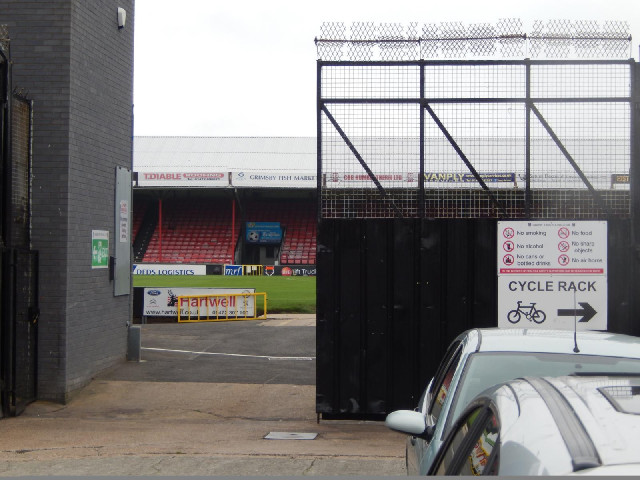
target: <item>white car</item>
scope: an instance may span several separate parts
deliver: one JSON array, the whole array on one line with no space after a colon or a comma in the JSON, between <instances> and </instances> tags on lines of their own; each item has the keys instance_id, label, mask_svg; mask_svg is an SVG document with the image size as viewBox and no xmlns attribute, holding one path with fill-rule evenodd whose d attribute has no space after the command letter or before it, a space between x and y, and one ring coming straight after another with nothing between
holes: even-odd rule
<instances>
[{"instance_id":1,"label":"white car","mask_svg":"<svg viewBox=\"0 0 640 480\"><path fill-rule=\"evenodd\" d=\"M640 475L640 454L638 450L640 435L640 377L580 375L557 377L529 377L513 380L492 388L475 398L457 421L442 446L428 474L439 475L498 475L502 476L565 475Z\"/></svg>"},{"instance_id":2,"label":"white car","mask_svg":"<svg viewBox=\"0 0 640 480\"><path fill-rule=\"evenodd\" d=\"M475 396L490 387L522 376L558 376L582 372L597 373L640 373L640 338L604 332L583 331L579 332L535 329L473 329L463 333L452 342L435 374L425 390L415 411L403 410L390 413L385 420L388 428L408 434L406 454L407 471L409 475L425 474L429 471L446 436L451 430L454 423Z\"/></svg>"}]
</instances>

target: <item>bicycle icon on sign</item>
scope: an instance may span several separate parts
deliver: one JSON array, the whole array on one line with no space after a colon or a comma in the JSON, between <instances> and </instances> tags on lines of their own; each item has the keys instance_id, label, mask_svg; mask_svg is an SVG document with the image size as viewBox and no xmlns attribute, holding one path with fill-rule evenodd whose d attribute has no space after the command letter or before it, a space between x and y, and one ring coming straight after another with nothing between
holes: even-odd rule
<instances>
[{"instance_id":1,"label":"bicycle icon on sign","mask_svg":"<svg viewBox=\"0 0 640 480\"><path fill-rule=\"evenodd\" d=\"M546 318L546 313L543 311L535 308L536 303L534 301L529 305L521 306L522 301L518 301L516 309L509 311L507 318L510 323L515 324L521 320L521 316L523 315L530 321L532 321L537 324L540 324L544 322Z\"/></svg>"}]
</instances>

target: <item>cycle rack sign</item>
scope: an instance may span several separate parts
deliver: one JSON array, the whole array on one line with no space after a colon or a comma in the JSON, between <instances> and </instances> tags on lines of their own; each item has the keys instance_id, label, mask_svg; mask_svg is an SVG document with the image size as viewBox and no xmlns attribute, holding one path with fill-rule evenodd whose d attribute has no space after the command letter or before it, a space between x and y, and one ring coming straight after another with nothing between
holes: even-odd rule
<instances>
[{"instance_id":1,"label":"cycle rack sign","mask_svg":"<svg viewBox=\"0 0 640 480\"><path fill-rule=\"evenodd\" d=\"M498 318L498 328L541 328L591 330L607 330L607 221L500 221L497 228Z\"/></svg>"}]
</instances>

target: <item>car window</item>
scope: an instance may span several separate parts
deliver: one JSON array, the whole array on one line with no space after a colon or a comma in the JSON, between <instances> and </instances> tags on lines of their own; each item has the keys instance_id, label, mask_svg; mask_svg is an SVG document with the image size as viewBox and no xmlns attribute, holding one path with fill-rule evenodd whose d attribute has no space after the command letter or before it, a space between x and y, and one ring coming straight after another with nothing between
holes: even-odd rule
<instances>
[{"instance_id":1,"label":"car window","mask_svg":"<svg viewBox=\"0 0 640 480\"><path fill-rule=\"evenodd\" d=\"M497 417L491 410L484 407L478 407L470 412L464 420L457 424L456 429L445 443L443 452L439 458L439 462L433 473L437 475L496 475L498 470L497 456L498 452L497 448L499 428Z\"/></svg>"},{"instance_id":2,"label":"car window","mask_svg":"<svg viewBox=\"0 0 640 480\"><path fill-rule=\"evenodd\" d=\"M493 412L490 412L481 428L475 429L476 433L471 452L462 454L467 458L461 464L455 474L462 475L497 475L498 470L497 453L497 444L499 431L497 418Z\"/></svg>"},{"instance_id":3,"label":"car window","mask_svg":"<svg viewBox=\"0 0 640 480\"><path fill-rule=\"evenodd\" d=\"M520 377L531 376L552 376L567 375L575 373L620 372L640 372L640 360L627 358L605 357L593 355L558 354L521 352L482 352L470 355L467 361L456 391L456 396L450 410L444 430L444 436L465 408L475 396L491 386Z\"/></svg>"},{"instance_id":4,"label":"car window","mask_svg":"<svg viewBox=\"0 0 640 480\"><path fill-rule=\"evenodd\" d=\"M437 368L434 376L424 391L418 404L420 411L426 414L435 395L437 385L439 388L448 369L462 347L461 342L457 341L450 345Z\"/></svg>"},{"instance_id":5,"label":"car window","mask_svg":"<svg viewBox=\"0 0 640 480\"><path fill-rule=\"evenodd\" d=\"M459 363L461 356L461 345L458 348L454 350L453 355L446 366L439 375L432 387L432 396L429 414L433 416L435 422L437 422L446 399L450 393L452 380Z\"/></svg>"},{"instance_id":6,"label":"car window","mask_svg":"<svg viewBox=\"0 0 640 480\"><path fill-rule=\"evenodd\" d=\"M454 433L451 434L450 440L443 445L444 450L440 457L438 466L435 470L434 474L438 476L443 475L451 474L456 458L456 454L463 446L465 440L472 429L474 423L480 416L484 409L484 407L478 407L469 414L466 419L460 423Z\"/></svg>"}]
</instances>

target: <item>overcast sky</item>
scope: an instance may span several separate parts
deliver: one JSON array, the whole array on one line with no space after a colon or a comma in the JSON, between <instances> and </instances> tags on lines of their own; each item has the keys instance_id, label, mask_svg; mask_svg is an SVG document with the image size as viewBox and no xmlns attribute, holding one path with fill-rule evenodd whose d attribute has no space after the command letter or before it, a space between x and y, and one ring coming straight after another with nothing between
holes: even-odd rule
<instances>
[{"instance_id":1,"label":"overcast sky","mask_svg":"<svg viewBox=\"0 0 640 480\"><path fill-rule=\"evenodd\" d=\"M348 28L354 20L381 23L401 23L418 22L419 27L426 23L455 22L496 24L501 18L520 18L525 32L529 32L534 20L563 19L571 20L628 21L633 39L632 55L637 61L640 36L640 0L461 0L435 1L397 0L382 2L371 0L325 0L314 2L295 0L246 0L239 2L212 0L135 0L135 60L134 93L135 135L184 136L316 136L316 50L313 38L319 36L322 22L343 22Z\"/></svg>"}]
</instances>

